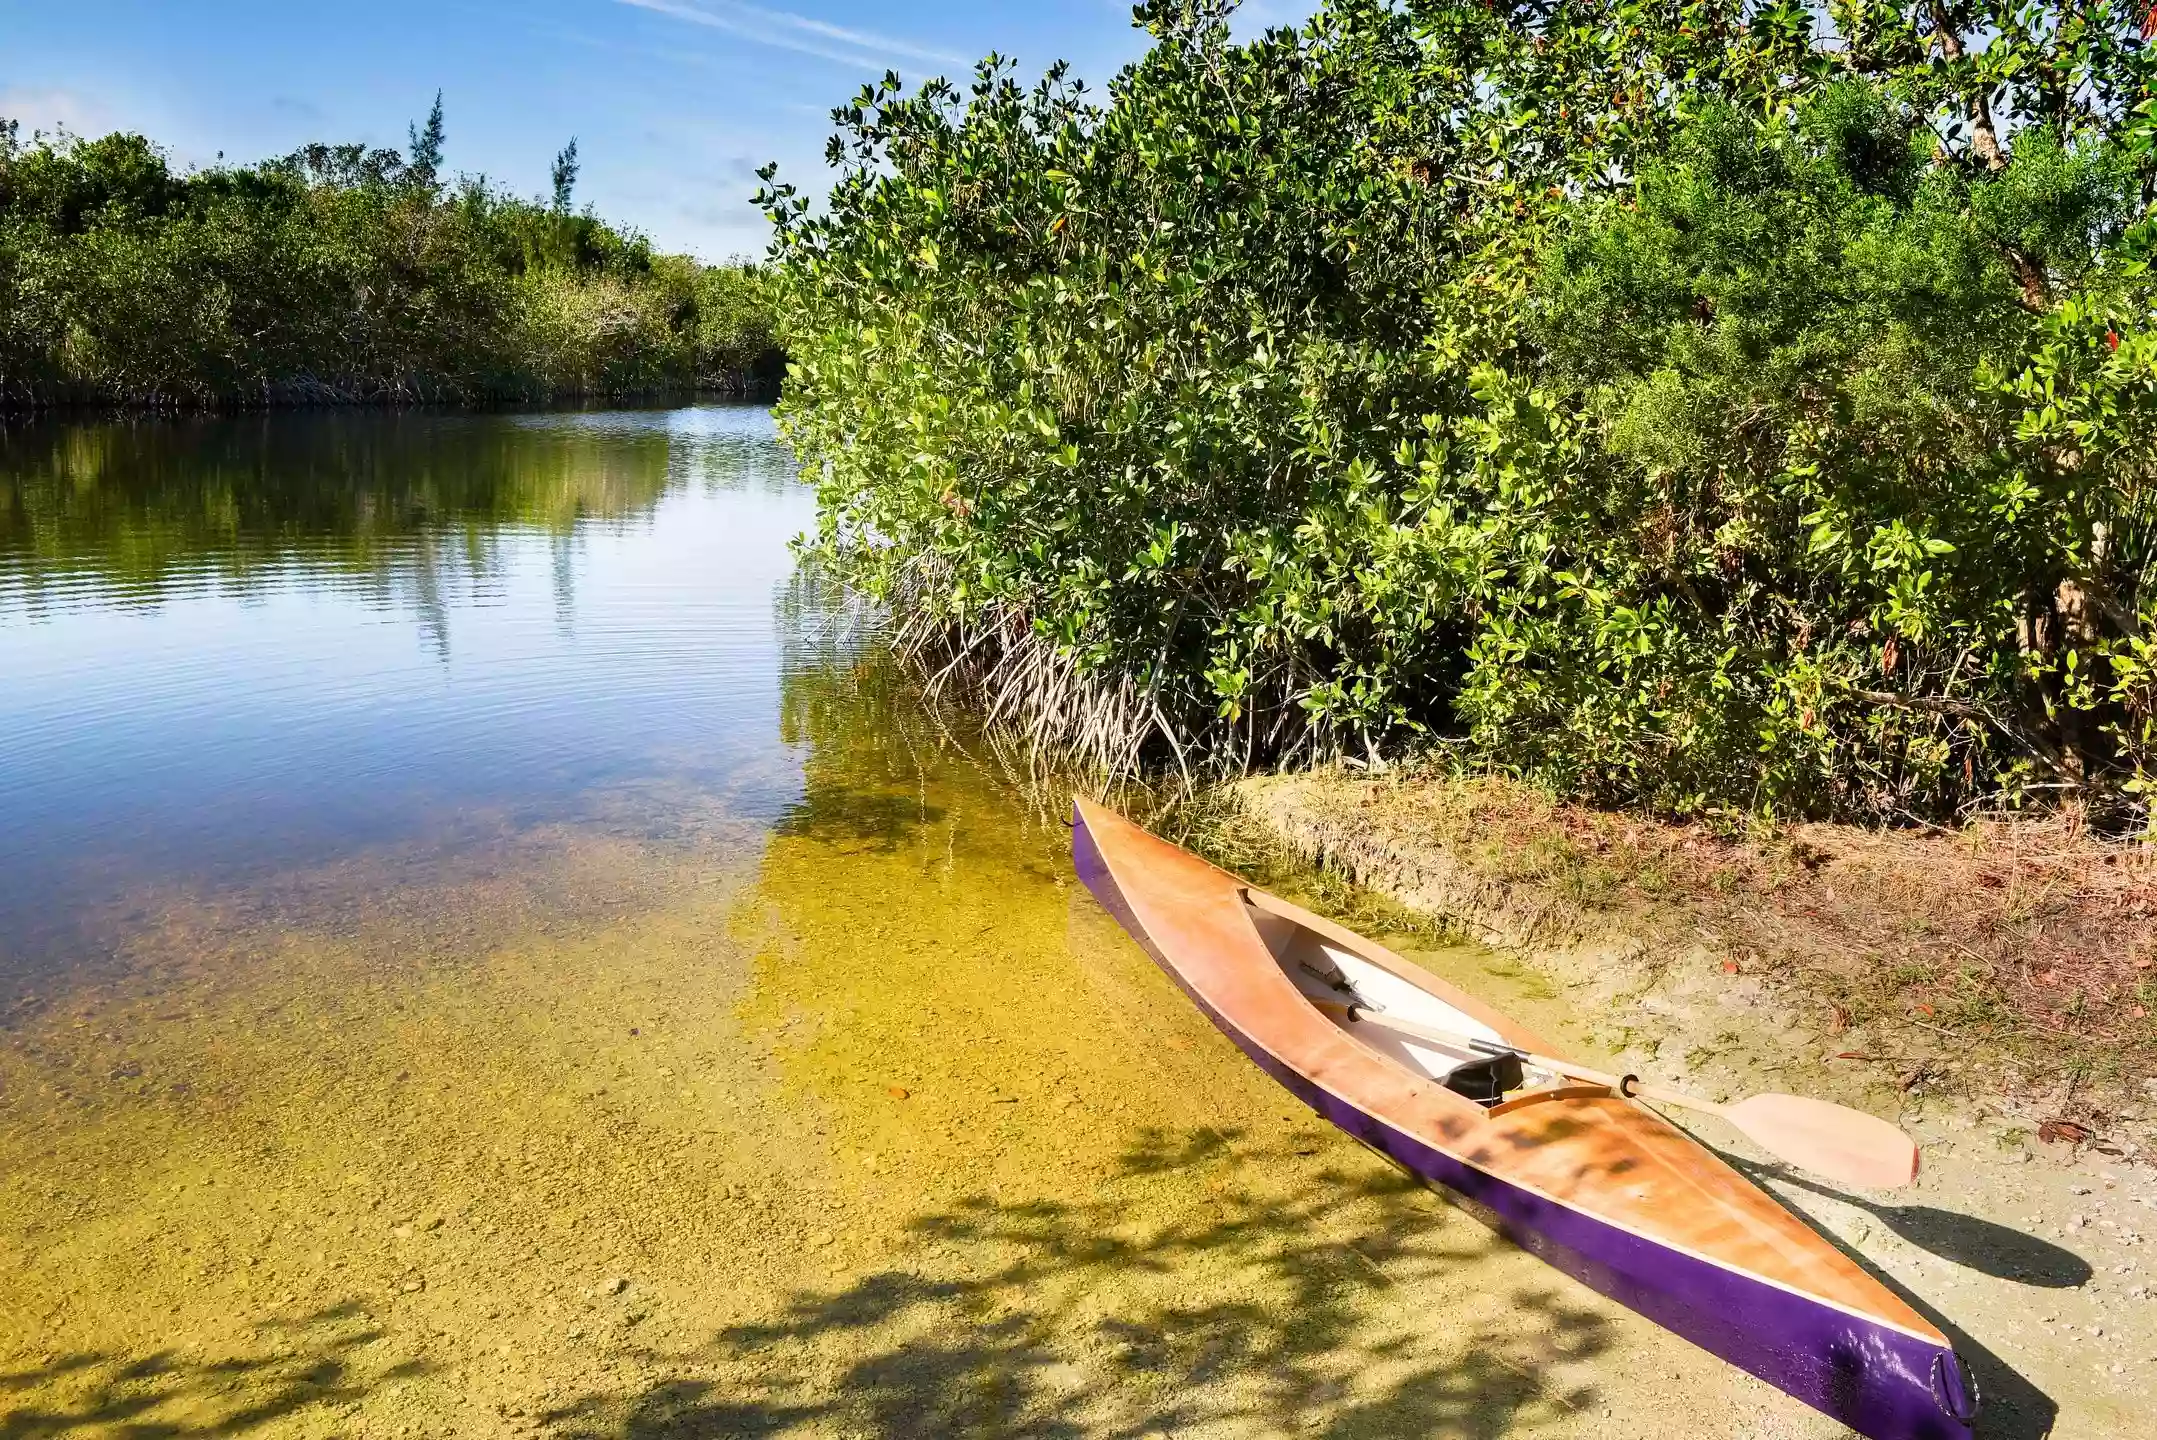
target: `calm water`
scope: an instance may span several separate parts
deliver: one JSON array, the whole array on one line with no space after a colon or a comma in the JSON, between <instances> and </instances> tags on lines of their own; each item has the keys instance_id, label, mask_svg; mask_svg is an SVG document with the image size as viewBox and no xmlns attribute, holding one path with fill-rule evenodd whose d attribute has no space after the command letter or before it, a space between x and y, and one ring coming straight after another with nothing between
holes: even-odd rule
<instances>
[{"instance_id":1,"label":"calm water","mask_svg":"<svg viewBox=\"0 0 2157 1440\"><path fill-rule=\"evenodd\" d=\"M800 796L799 756L780 736L782 646L773 598L793 567L786 543L811 517L807 499L762 409L487 417L311 415L177 425L158 422L0 432L0 940L0 965L14 984L67 966L112 936L84 930L122 892L157 882L211 884L392 841L580 815L636 787L725 794L742 818L769 822Z\"/></svg>"},{"instance_id":2,"label":"calm water","mask_svg":"<svg viewBox=\"0 0 2157 1440\"><path fill-rule=\"evenodd\" d=\"M1677 1403L1715 1435L1821 1435L1794 1407L1495 1241L1297 1110L1209 1029L1071 881L1061 816L954 747L787 550L811 503L760 410L489 416L343 415L0 431L0 1435L598 1436L781 1435L1629 1435L1656 1432Z\"/></svg>"}]
</instances>

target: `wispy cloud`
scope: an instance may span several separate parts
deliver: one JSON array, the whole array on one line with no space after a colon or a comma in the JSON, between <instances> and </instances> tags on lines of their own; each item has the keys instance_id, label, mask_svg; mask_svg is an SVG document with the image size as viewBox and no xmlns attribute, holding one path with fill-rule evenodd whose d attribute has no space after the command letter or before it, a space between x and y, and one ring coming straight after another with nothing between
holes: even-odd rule
<instances>
[{"instance_id":1,"label":"wispy cloud","mask_svg":"<svg viewBox=\"0 0 2157 1440\"><path fill-rule=\"evenodd\" d=\"M883 64L896 57L967 69L973 63L966 58L872 32L835 25L814 17L723 0L717 4L699 5L682 0L616 0L622 4L731 34L752 42L814 56L850 66Z\"/></svg>"},{"instance_id":2,"label":"wispy cloud","mask_svg":"<svg viewBox=\"0 0 2157 1440\"><path fill-rule=\"evenodd\" d=\"M95 137L120 126L120 117L113 109L97 98L61 88L8 86L0 89L0 117L18 120L26 131L65 131L78 135Z\"/></svg>"},{"instance_id":3,"label":"wispy cloud","mask_svg":"<svg viewBox=\"0 0 2157 1440\"><path fill-rule=\"evenodd\" d=\"M965 57L922 47L906 41L872 32L835 26L811 17L788 12L768 10L749 5L736 5L738 9L761 18L864 49L945 64L964 65L972 63Z\"/></svg>"}]
</instances>

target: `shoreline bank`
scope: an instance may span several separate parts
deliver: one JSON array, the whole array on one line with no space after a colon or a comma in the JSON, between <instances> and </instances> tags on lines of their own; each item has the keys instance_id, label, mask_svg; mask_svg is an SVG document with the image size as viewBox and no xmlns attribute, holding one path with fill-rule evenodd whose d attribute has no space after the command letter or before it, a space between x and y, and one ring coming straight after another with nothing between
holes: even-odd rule
<instances>
[{"instance_id":1,"label":"shoreline bank","mask_svg":"<svg viewBox=\"0 0 2157 1440\"><path fill-rule=\"evenodd\" d=\"M1718 1085L1757 1084L1763 1072L1888 1113L1930 1100L1987 1113L2002 1149L2075 1150L2136 1162L2157 1154L2157 851L2093 840L2062 819L1987 820L1958 831L1892 832L1813 824L1743 838L1563 805L1529 788L1493 779L1375 778L1320 772L1246 779L1230 789L1236 807L1295 856L1521 961L1604 1019L1597 1042L1640 1071Z\"/></svg>"}]
</instances>

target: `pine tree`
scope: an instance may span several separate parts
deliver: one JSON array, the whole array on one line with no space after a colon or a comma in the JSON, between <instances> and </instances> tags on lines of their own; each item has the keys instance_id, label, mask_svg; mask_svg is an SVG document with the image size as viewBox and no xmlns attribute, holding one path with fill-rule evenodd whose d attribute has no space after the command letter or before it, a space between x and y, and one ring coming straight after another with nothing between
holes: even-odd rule
<instances>
[{"instance_id":1,"label":"pine tree","mask_svg":"<svg viewBox=\"0 0 2157 1440\"><path fill-rule=\"evenodd\" d=\"M573 136L565 148L558 153L552 168L553 207L557 212L566 214L571 206L573 191L580 172L577 141Z\"/></svg>"},{"instance_id":2,"label":"pine tree","mask_svg":"<svg viewBox=\"0 0 2157 1440\"><path fill-rule=\"evenodd\" d=\"M422 184L431 186L436 183L441 165L445 138L442 93L439 89L424 127L408 126L410 153L410 173Z\"/></svg>"}]
</instances>

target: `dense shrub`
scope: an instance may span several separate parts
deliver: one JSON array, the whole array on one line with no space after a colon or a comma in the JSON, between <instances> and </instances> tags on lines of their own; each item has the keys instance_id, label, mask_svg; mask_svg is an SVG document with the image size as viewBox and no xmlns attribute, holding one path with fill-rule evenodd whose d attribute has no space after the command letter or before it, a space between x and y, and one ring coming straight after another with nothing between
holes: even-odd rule
<instances>
[{"instance_id":1,"label":"dense shrub","mask_svg":"<svg viewBox=\"0 0 2157 1440\"><path fill-rule=\"evenodd\" d=\"M1685 126L1624 196L1579 208L1545 254L1536 283L1530 380L1494 380L1534 417L1498 429L1544 493L1511 519L1534 544L1564 557L1564 580L1499 600L1502 623L1479 634L1460 709L1484 745L1516 733L1553 739L1530 763L1571 789L1647 792L1676 806L1729 798L1732 779L1797 809L1942 809L2044 737L2040 713L2017 717L2017 688L2034 673L2017 640L2017 619L2085 566L2075 549L2087 526L2015 434L2022 407L1991 378L2021 369L2044 334L2043 308L2022 291L2027 276L2086 278L2130 206L2131 174L2109 146L2066 150L2043 130L2024 137L2005 168L1982 179L1927 159L1928 146L1874 89L1843 81L1789 123L1756 123L1716 105Z\"/></svg>"},{"instance_id":2,"label":"dense shrub","mask_svg":"<svg viewBox=\"0 0 2157 1440\"><path fill-rule=\"evenodd\" d=\"M980 684L992 708L1109 764L1228 764L1446 743L1577 792L1662 806L1906 816L2049 787L2131 805L2154 769L2149 390L2157 339L2146 275L2150 57L2129 7L1835 5L1685 4L1337 0L1303 28L1232 44L1222 3L1158 0L1139 11L1156 43L1097 103L1059 69L1028 91L992 56L970 86L880 84L837 113L837 184L821 210L772 180L783 340L794 362L781 419L822 484L821 554L856 586L899 608L916 653Z\"/></svg>"},{"instance_id":3,"label":"dense shrub","mask_svg":"<svg viewBox=\"0 0 2157 1440\"><path fill-rule=\"evenodd\" d=\"M646 241L567 208L576 160L566 151L553 206L506 195L480 181L440 182L439 111L408 158L393 151L316 145L261 165L180 173L142 136L21 140L18 127L0 121L0 403L19 405L75 400L194 406L320 399L533 399L707 386L738 390L769 387L778 367L760 273L654 254Z\"/></svg>"}]
</instances>

